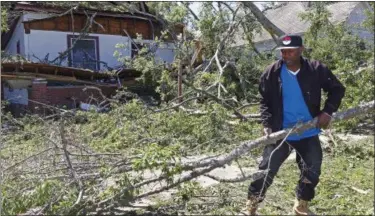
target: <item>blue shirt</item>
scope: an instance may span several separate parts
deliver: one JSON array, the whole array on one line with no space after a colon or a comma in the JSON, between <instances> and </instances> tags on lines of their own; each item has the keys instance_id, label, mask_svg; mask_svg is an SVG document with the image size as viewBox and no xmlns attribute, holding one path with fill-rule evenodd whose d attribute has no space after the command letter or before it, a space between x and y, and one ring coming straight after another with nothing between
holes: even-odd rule
<instances>
[{"instance_id":1,"label":"blue shirt","mask_svg":"<svg viewBox=\"0 0 375 216\"><path fill-rule=\"evenodd\" d=\"M290 128L294 126L300 122L306 122L312 120L312 117L305 102L297 79L297 75L295 75L287 69L286 65L283 64L281 72L282 89L283 107L283 129ZM320 129L316 128L312 128L299 134L290 135L286 140L294 141L309 137L314 136L320 133Z\"/></svg>"}]
</instances>

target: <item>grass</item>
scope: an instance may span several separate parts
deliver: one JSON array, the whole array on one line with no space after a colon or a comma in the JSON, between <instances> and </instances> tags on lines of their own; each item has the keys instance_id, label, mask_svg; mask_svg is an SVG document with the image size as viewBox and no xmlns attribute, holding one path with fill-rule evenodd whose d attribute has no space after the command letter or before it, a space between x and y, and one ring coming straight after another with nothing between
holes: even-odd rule
<instances>
[{"instance_id":1,"label":"grass","mask_svg":"<svg viewBox=\"0 0 375 216\"><path fill-rule=\"evenodd\" d=\"M348 160L346 155L333 157L329 156L325 157L322 167L322 173L320 178L320 182L317 187L315 199L311 203L311 209L315 214L322 215L364 215L373 214L374 188L374 163L373 159L355 159ZM295 194L294 193L295 185L297 184L299 172L297 165L293 161L289 161L281 168L275 182L271 187L267 195L267 201L265 205L259 212L263 214L290 214L293 204ZM356 191L352 187L366 191L366 195ZM271 202L271 206L266 204Z\"/></svg>"},{"instance_id":2,"label":"grass","mask_svg":"<svg viewBox=\"0 0 375 216\"><path fill-rule=\"evenodd\" d=\"M320 181L316 189L316 194L315 198L311 203L311 210L318 215L374 215L374 169L373 138L367 138L363 140L348 143L338 142L342 145L337 147L335 155L325 152L324 156ZM184 212L191 214L240 215L245 205L249 181L240 183L232 184L222 183L209 188L205 188L188 201ZM295 187L298 181L299 175L299 170L294 160L289 160L284 163L275 179L273 184L269 189L265 201L260 205L259 214L264 215L291 215L295 197ZM172 199L170 204L176 204ZM357 154L352 153L354 148ZM163 205L169 205L165 201Z\"/></svg>"}]
</instances>

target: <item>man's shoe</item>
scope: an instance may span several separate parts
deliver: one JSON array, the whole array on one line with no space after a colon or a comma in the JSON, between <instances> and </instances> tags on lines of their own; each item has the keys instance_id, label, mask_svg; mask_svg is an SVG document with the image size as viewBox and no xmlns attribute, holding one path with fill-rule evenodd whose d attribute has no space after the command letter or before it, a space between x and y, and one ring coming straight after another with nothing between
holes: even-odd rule
<instances>
[{"instance_id":1,"label":"man's shoe","mask_svg":"<svg viewBox=\"0 0 375 216\"><path fill-rule=\"evenodd\" d=\"M294 213L297 215L314 215L314 213L309 210L308 207L308 201L302 200L298 200L296 199L293 209Z\"/></svg>"},{"instance_id":2,"label":"man's shoe","mask_svg":"<svg viewBox=\"0 0 375 216\"><path fill-rule=\"evenodd\" d=\"M247 213L252 216L255 216L256 214L257 209L259 204L259 199L256 197L254 196L249 198L246 204Z\"/></svg>"}]
</instances>

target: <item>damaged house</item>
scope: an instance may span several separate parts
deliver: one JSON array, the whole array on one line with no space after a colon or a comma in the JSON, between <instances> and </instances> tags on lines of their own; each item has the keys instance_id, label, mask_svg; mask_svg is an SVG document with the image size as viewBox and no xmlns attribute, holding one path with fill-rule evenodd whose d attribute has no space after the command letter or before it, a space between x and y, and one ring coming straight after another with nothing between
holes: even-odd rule
<instances>
[{"instance_id":1,"label":"damaged house","mask_svg":"<svg viewBox=\"0 0 375 216\"><path fill-rule=\"evenodd\" d=\"M9 30L2 34L1 43L2 47L1 76L1 97L10 103L9 107L14 115L18 116L24 112L40 112L45 113L53 107L76 108L83 104L92 104L97 105L103 100L103 96L108 97L115 94L117 88L134 83L136 72L117 60L114 55L116 44L123 43L122 57L133 57L141 46L147 46L154 49L156 58L165 63L171 63L174 59L174 43L164 42L155 47L152 40L161 35L162 25L151 16L147 16L148 10L147 5L143 2L131 4L138 5L137 12L124 12L118 9L116 2L95 2L88 4L84 2L14 2L8 13L14 16L9 25ZM176 26L176 32L182 32L183 26ZM97 88L87 88L92 85Z\"/></svg>"}]
</instances>

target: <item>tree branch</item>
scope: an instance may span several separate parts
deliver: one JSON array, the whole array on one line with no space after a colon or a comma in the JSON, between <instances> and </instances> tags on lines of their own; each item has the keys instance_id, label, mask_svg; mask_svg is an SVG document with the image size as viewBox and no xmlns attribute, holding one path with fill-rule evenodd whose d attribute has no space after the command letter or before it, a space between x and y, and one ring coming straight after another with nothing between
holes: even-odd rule
<instances>
[{"instance_id":1,"label":"tree branch","mask_svg":"<svg viewBox=\"0 0 375 216\"><path fill-rule=\"evenodd\" d=\"M260 10L253 2L242 2L243 5L251 10L251 11L257 19L262 25L271 35L272 37L274 34L277 35L279 37L285 34L285 32L283 31L271 22Z\"/></svg>"},{"instance_id":2,"label":"tree branch","mask_svg":"<svg viewBox=\"0 0 375 216\"><path fill-rule=\"evenodd\" d=\"M262 171L257 171L251 174L246 175L228 179L229 178L220 178L210 174L204 174L204 176L208 177L214 180L218 181L222 183L236 183L245 181L249 179L254 179L252 180L259 179L263 176L264 176L267 171L265 170L260 170Z\"/></svg>"},{"instance_id":3,"label":"tree branch","mask_svg":"<svg viewBox=\"0 0 375 216\"><path fill-rule=\"evenodd\" d=\"M188 10L192 16L193 16L195 20L200 21L200 20L197 15L193 12L191 8L189 7L188 2L184 2L180 1L181 4L185 6L186 10L187 8Z\"/></svg>"}]
</instances>

